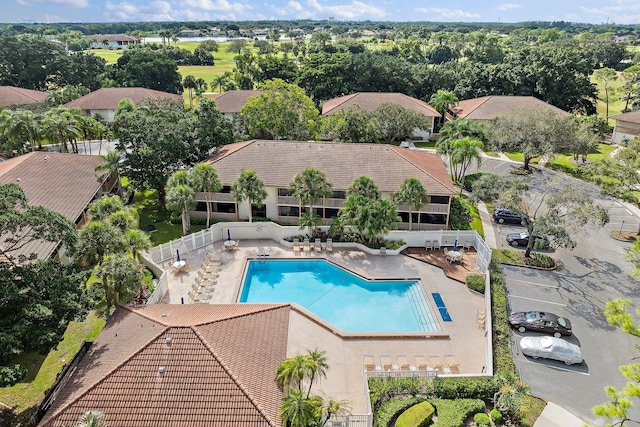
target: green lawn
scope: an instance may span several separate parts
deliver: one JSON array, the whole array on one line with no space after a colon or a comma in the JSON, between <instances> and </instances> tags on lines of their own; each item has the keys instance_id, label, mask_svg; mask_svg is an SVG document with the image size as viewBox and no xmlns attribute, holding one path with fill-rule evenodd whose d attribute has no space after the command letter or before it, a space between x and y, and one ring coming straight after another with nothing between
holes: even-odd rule
<instances>
[{"instance_id":1,"label":"green lawn","mask_svg":"<svg viewBox=\"0 0 640 427\"><path fill-rule=\"evenodd\" d=\"M552 159L551 158L547 164L552 168L554 164L565 168L575 169L577 166L573 159L573 153L564 152L555 154ZM603 144L599 144L596 151L592 152L587 155L587 160L590 162L594 162L601 159L610 157L611 152L616 149L616 145Z\"/></svg>"},{"instance_id":2,"label":"green lawn","mask_svg":"<svg viewBox=\"0 0 640 427\"><path fill-rule=\"evenodd\" d=\"M71 360L84 341L93 341L98 335L104 326L105 320L90 314L84 322L71 322L67 328L63 340L55 350L51 350L47 355L40 355L36 353L28 353L22 355L10 363L19 363L27 367L29 371L25 380L11 387L0 388L0 402L12 407L19 418L28 418L33 410L43 398L45 393L55 382L57 374L62 370L63 366Z\"/></svg>"},{"instance_id":3,"label":"green lawn","mask_svg":"<svg viewBox=\"0 0 640 427\"><path fill-rule=\"evenodd\" d=\"M606 114L606 103L604 100L604 85L596 81L592 74L591 78L591 82L596 85L598 93L597 112L601 117L605 118ZM625 104L624 100L616 99L617 97L610 95L609 110L609 116L613 116L621 114ZM619 89L622 85L622 81L619 77L617 80L609 83L610 93ZM614 125L614 121L610 121L610 125ZM617 75L620 76L620 71Z\"/></svg>"}]
</instances>

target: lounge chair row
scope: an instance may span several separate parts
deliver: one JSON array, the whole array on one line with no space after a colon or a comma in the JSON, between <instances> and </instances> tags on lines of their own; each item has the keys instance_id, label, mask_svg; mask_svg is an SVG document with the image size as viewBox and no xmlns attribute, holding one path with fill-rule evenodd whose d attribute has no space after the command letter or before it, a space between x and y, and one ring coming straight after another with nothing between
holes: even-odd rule
<instances>
[{"instance_id":1,"label":"lounge chair row","mask_svg":"<svg viewBox=\"0 0 640 427\"><path fill-rule=\"evenodd\" d=\"M302 243L298 239L294 239L293 244L293 249L294 253L302 252L307 253L311 252L312 250L315 252L320 252L324 249L321 240L322 239L316 238L312 245L309 239L305 239ZM326 244L324 248L327 251L332 251L333 247L332 239L328 238Z\"/></svg>"},{"instance_id":2,"label":"lounge chair row","mask_svg":"<svg viewBox=\"0 0 640 427\"><path fill-rule=\"evenodd\" d=\"M447 374L456 373L460 373L459 364L455 359L453 355L449 354L444 356L444 360L437 355L432 355L427 358L422 355L416 355L413 359L413 364L410 363L406 355L398 355L393 363L389 355L380 355L378 364L376 364L373 355L364 355L364 367L366 371L395 371L400 370L417 371L436 371Z\"/></svg>"}]
</instances>

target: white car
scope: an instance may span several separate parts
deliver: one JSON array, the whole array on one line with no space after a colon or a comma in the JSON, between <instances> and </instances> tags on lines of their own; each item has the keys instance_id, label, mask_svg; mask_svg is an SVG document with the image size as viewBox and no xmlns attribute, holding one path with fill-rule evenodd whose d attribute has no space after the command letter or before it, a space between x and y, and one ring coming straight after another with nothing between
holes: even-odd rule
<instances>
[{"instance_id":1,"label":"white car","mask_svg":"<svg viewBox=\"0 0 640 427\"><path fill-rule=\"evenodd\" d=\"M540 358L552 359L561 361L568 365L582 363L583 360L580 349L577 345L570 343L564 339L546 336L540 337L525 337L521 339L520 346L522 353L535 359Z\"/></svg>"}]
</instances>

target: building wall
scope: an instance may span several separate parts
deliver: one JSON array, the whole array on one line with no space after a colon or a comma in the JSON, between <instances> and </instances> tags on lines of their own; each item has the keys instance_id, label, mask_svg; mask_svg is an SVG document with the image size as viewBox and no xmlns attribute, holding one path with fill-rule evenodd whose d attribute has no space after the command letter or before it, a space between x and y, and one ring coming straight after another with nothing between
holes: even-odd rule
<instances>
[{"instance_id":1,"label":"building wall","mask_svg":"<svg viewBox=\"0 0 640 427\"><path fill-rule=\"evenodd\" d=\"M616 124L612 136L612 143L619 143L625 140L631 140L640 134L640 123L629 122L622 120L616 120Z\"/></svg>"}]
</instances>

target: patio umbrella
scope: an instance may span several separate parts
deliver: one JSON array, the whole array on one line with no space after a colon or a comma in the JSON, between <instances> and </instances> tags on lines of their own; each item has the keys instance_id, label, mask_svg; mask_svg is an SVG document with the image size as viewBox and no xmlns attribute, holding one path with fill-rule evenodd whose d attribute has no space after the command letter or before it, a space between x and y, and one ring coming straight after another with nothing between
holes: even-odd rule
<instances>
[{"instance_id":1,"label":"patio umbrella","mask_svg":"<svg viewBox=\"0 0 640 427\"><path fill-rule=\"evenodd\" d=\"M458 242L457 238L454 242L454 248L453 250L454 252L457 251L457 246Z\"/></svg>"},{"instance_id":2,"label":"patio umbrella","mask_svg":"<svg viewBox=\"0 0 640 427\"><path fill-rule=\"evenodd\" d=\"M177 262L178 261L182 260L180 258L179 250L177 249L176 249L177 258Z\"/></svg>"},{"instance_id":3,"label":"patio umbrella","mask_svg":"<svg viewBox=\"0 0 640 427\"><path fill-rule=\"evenodd\" d=\"M230 241L231 240L230 229L228 229L228 239L226 239Z\"/></svg>"}]
</instances>

